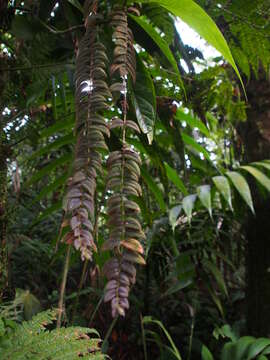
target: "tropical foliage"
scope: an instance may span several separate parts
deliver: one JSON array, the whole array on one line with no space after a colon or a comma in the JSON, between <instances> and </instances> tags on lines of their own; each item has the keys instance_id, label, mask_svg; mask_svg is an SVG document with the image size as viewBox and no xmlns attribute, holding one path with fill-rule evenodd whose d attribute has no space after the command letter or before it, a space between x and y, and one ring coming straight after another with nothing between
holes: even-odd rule
<instances>
[{"instance_id":1,"label":"tropical foliage","mask_svg":"<svg viewBox=\"0 0 270 360\"><path fill-rule=\"evenodd\" d=\"M106 353L114 359L214 359L265 359L270 347L268 339L247 336L245 301L246 273L250 264L246 261L247 237L244 231L247 219L259 217L258 204L270 198L270 154L259 144L263 158L251 158L241 130L258 109L249 99L251 81L265 77L269 67L269 6L266 1L181 1L163 0L134 2L93 0L37 1L0 1L0 239L1 243L0 282L0 350L4 359L45 358L76 358L103 359ZM203 52L184 43L182 34L178 31L179 17L221 54L210 61ZM269 139L266 121L257 128L266 143ZM96 328L103 341L100 349L95 333ZM265 102L264 114L270 113Z\"/></svg>"}]
</instances>

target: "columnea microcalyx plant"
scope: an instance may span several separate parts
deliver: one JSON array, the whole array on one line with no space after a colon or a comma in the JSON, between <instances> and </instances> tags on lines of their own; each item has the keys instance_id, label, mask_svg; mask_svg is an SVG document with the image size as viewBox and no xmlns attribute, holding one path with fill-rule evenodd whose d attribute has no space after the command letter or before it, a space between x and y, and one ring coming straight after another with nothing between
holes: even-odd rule
<instances>
[{"instance_id":1,"label":"columnea microcalyx plant","mask_svg":"<svg viewBox=\"0 0 270 360\"><path fill-rule=\"evenodd\" d=\"M128 109L129 103L128 84L136 81L136 58L132 32L128 25L128 11L138 14L137 8L131 8L115 6L105 20L98 12L98 1L86 1L85 10L85 33L79 44L76 65L76 124L75 128L76 142L72 174L69 180L64 204L65 216L63 226L68 228L62 240L81 252L82 260L92 260L93 252L97 251L98 247L95 240L98 227L97 200L95 194L97 177L104 177L104 152L109 152L106 163L106 170L105 202L107 214L108 239L103 243L102 250L111 252L111 258L105 263L104 272L108 280L105 290L104 301L111 303L112 316L124 315L129 306L128 296L131 285L135 283L136 275L135 264L145 264L143 256L144 251L140 241L145 238L140 222L140 209L135 199L141 195L140 178L140 155L127 143L127 132L140 132L138 125L133 121L128 119ZM99 39L105 26L111 29L113 48L113 55L110 60L105 47ZM113 128L119 136L119 149L110 152L105 142ZM105 113L113 106L118 108L119 116L106 120Z\"/></svg>"}]
</instances>

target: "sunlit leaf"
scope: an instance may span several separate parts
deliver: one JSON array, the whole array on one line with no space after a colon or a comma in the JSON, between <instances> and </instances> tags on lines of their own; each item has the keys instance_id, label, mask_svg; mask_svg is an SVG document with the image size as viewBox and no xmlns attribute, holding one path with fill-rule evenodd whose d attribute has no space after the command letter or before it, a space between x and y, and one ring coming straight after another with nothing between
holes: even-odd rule
<instances>
[{"instance_id":1,"label":"sunlit leaf","mask_svg":"<svg viewBox=\"0 0 270 360\"><path fill-rule=\"evenodd\" d=\"M243 176L237 172L233 171L229 171L225 173L230 179L237 190L250 208L253 213L255 212L254 210L253 203L249 186L247 182Z\"/></svg>"},{"instance_id":2,"label":"sunlit leaf","mask_svg":"<svg viewBox=\"0 0 270 360\"><path fill-rule=\"evenodd\" d=\"M181 0L181 2L178 0L143 0L140 2L152 2L157 3L165 8L169 11L176 16L180 18L192 28L203 38L211 45L219 51L225 59L231 64L238 76L242 84L241 77L231 53L230 49L224 37L213 20L209 16L195 1L189 0Z\"/></svg>"},{"instance_id":3,"label":"sunlit leaf","mask_svg":"<svg viewBox=\"0 0 270 360\"><path fill-rule=\"evenodd\" d=\"M130 85L131 91L131 100L135 110L136 117L142 132L147 134L149 144L151 144L153 139L154 129L156 117L156 96L152 78L151 77L148 70L143 63L139 55L136 56L137 64L136 77L136 81L135 85Z\"/></svg>"},{"instance_id":4,"label":"sunlit leaf","mask_svg":"<svg viewBox=\"0 0 270 360\"><path fill-rule=\"evenodd\" d=\"M212 178L212 179L219 192L220 192L229 205L231 210L233 211L232 202L230 185L228 180L226 177L222 176L216 176Z\"/></svg>"},{"instance_id":5,"label":"sunlit leaf","mask_svg":"<svg viewBox=\"0 0 270 360\"><path fill-rule=\"evenodd\" d=\"M187 113L184 113L182 109L178 109L176 114L174 118L182 122L186 122L192 129L198 128L202 134L204 134L206 137L211 138L211 135L209 131L203 122L197 118L190 115L190 113L186 114Z\"/></svg>"},{"instance_id":6,"label":"sunlit leaf","mask_svg":"<svg viewBox=\"0 0 270 360\"><path fill-rule=\"evenodd\" d=\"M172 227L173 231L174 231L176 226L177 220L182 209L182 206L180 205L176 205L178 206L175 206L169 210L169 220L170 224Z\"/></svg>"},{"instance_id":7,"label":"sunlit leaf","mask_svg":"<svg viewBox=\"0 0 270 360\"><path fill-rule=\"evenodd\" d=\"M192 213L197 196L198 195L193 194L185 197L182 202L183 208L188 218L189 223L190 222L192 215Z\"/></svg>"},{"instance_id":8,"label":"sunlit leaf","mask_svg":"<svg viewBox=\"0 0 270 360\"><path fill-rule=\"evenodd\" d=\"M197 193L200 200L203 205L208 211L210 215L211 218L212 216L211 198L211 187L208 185L204 185L197 187Z\"/></svg>"},{"instance_id":9,"label":"sunlit leaf","mask_svg":"<svg viewBox=\"0 0 270 360\"><path fill-rule=\"evenodd\" d=\"M270 190L270 179L263 173L257 169L251 166L241 166L241 168L247 171L256 178L256 180L262 184L269 192Z\"/></svg>"},{"instance_id":10,"label":"sunlit leaf","mask_svg":"<svg viewBox=\"0 0 270 360\"><path fill-rule=\"evenodd\" d=\"M164 212L166 211L166 206L165 201L164 201L162 192L149 174L144 167L141 170L141 175L146 184L149 188L152 193L156 199L159 205L161 210Z\"/></svg>"},{"instance_id":11,"label":"sunlit leaf","mask_svg":"<svg viewBox=\"0 0 270 360\"><path fill-rule=\"evenodd\" d=\"M211 161L209 154L205 148L204 148L191 137L188 135L182 132L181 135L183 140L186 145L188 145L200 155L201 153L210 163Z\"/></svg>"},{"instance_id":12,"label":"sunlit leaf","mask_svg":"<svg viewBox=\"0 0 270 360\"><path fill-rule=\"evenodd\" d=\"M131 15L130 15L135 22L148 34L160 49L171 65L176 75L178 80L178 84L184 89L184 86L181 78L180 75L177 63L174 57L168 44L167 43L160 35L151 24L146 21L143 17L138 17Z\"/></svg>"},{"instance_id":13,"label":"sunlit leaf","mask_svg":"<svg viewBox=\"0 0 270 360\"><path fill-rule=\"evenodd\" d=\"M186 188L183 182L180 178L177 172L171 166L166 163L164 163L167 176L181 192L185 195L189 194L188 193Z\"/></svg>"},{"instance_id":14,"label":"sunlit leaf","mask_svg":"<svg viewBox=\"0 0 270 360\"><path fill-rule=\"evenodd\" d=\"M204 344L202 347L201 354L202 360L214 360L213 356L209 350Z\"/></svg>"}]
</instances>

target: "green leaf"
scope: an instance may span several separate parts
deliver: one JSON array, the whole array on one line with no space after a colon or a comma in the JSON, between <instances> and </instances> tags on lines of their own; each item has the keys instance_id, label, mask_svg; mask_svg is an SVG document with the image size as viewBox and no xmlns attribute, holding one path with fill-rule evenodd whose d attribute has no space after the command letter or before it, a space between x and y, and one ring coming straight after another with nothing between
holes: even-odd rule
<instances>
[{"instance_id":1,"label":"green leaf","mask_svg":"<svg viewBox=\"0 0 270 360\"><path fill-rule=\"evenodd\" d=\"M206 137L211 138L211 135L209 131L202 121L192 116L188 113L189 114L184 113L181 109L178 109L176 114L174 118L182 122L185 121L192 129L197 128L199 129L201 133L205 135Z\"/></svg>"},{"instance_id":2,"label":"green leaf","mask_svg":"<svg viewBox=\"0 0 270 360\"><path fill-rule=\"evenodd\" d=\"M254 209L251 195L250 191L249 186L244 177L237 172L233 171L229 171L225 173L229 177L233 184L244 200L250 208L253 213L255 213Z\"/></svg>"},{"instance_id":3,"label":"green leaf","mask_svg":"<svg viewBox=\"0 0 270 360\"><path fill-rule=\"evenodd\" d=\"M74 119L72 118L68 119L66 119L61 121L57 121L56 123L49 127L43 130L40 135L41 138L48 137L52 135L56 134L56 133L66 129L71 130L73 130L72 129L74 125Z\"/></svg>"},{"instance_id":4,"label":"green leaf","mask_svg":"<svg viewBox=\"0 0 270 360\"><path fill-rule=\"evenodd\" d=\"M213 301L217 307L223 319L224 317L224 312L223 307L220 300L216 294L215 291L210 288L210 286L206 285L208 291ZM204 280L207 281L207 279Z\"/></svg>"},{"instance_id":5,"label":"green leaf","mask_svg":"<svg viewBox=\"0 0 270 360\"><path fill-rule=\"evenodd\" d=\"M149 174L145 168L141 168L141 175L144 181L151 191L155 197L159 205L160 209L164 212L166 211L166 205L164 201L162 192Z\"/></svg>"},{"instance_id":6,"label":"green leaf","mask_svg":"<svg viewBox=\"0 0 270 360\"><path fill-rule=\"evenodd\" d=\"M57 178L54 182L43 188L38 195L39 196L36 196L33 202L35 203L36 202L42 199L47 196L51 193L57 189L61 186L65 184L68 178L68 173L66 173L61 176Z\"/></svg>"},{"instance_id":7,"label":"green leaf","mask_svg":"<svg viewBox=\"0 0 270 360\"><path fill-rule=\"evenodd\" d=\"M190 146L192 148L198 153L202 153L207 160L212 163L212 162L208 153L206 149L205 149L193 139L193 138L186 134L182 132L181 135L183 140L185 144Z\"/></svg>"},{"instance_id":8,"label":"green leaf","mask_svg":"<svg viewBox=\"0 0 270 360\"><path fill-rule=\"evenodd\" d=\"M203 205L208 211L210 215L211 219L212 218L212 214L211 199L211 187L208 185L203 185L198 187L197 188L197 193L200 200Z\"/></svg>"},{"instance_id":9,"label":"green leaf","mask_svg":"<svg viewBox=\"0 0 270 360\"><path fill-rule=\"evenodd\" d=\"M31 177L27 183L27 185L30 185L38 181L47 175L57 167L65 164L69 161L71 160L71 154L66 154L59 158L58 158L42 168L42 169L38 171Z\"/></svg>"},{"instance_id":10,"label":"green leaf","mask_svg":"<svg viewBox=\"0 0 270 360\"><path fill-rule=\"evenodd\" d=\"M139 55L136 56L137 61L136 78L136 82L134 86L132 83L131 92L131 100L134 107L137 120L141 129L143 133L147 134L149 144L152 144L155 123L156 117L156 96L153 81L148 70L145 66Z\"/></svg>"},{"instance_id":11,"label":"green leaf","mask_svg":"<svg viewBox=\"0 0 270 360\"><path fill-rule=\"evenodd\" d=\"M50 143L46 146L42 146L41 148L28 158L28 160L32 160L37 157L48 153L65 145L70 145L74 143L75 142L75 138L73 134L72 133L65 136L61 137Z\"/></svg>"},{"instance_id":12,"label":"green leaf","mask_svg":"<svg viewBox=\"0 0 270 360\"><path fill-rule=\"evenodd\" d=\"M180 205L176 205L178 206L175 206L171 209L169 211L169 220L171 227L172 225L173 233L174 231L176 226L177 220L182 209L182 206Z\"/></svg>"},{"instance_id":13,"label":"green leaf","mask_svg":"<svg viewBox=\"0 0 270 360\"><path fill-rule=\"evenodd\" d=\"M34 295L29 292L29 290L22 290L22 294L21 294L23 301L23 305L24 317L26 320L30 320L32 317L34 315L41 311L41 305L39 301Z\"/></svg>"},{"instance_id":14,"label":"green leaf","mask_svg":"<svg viewBox=\"0 0 270 360\"><path fill-rule=\"evenodd\" d=\"M269 191L270 191L270 179L263 173L255 168L251 166L241 166L241 168L247 171L252 175Z\"/></svg>"},{"instance_id":15,"label":"green leaf","mask_svg":"<svg viewBox=\"0 0 270 360\"><path fill-rule=\"evenodd\" d=\"M236 360L240 360L241 359L236 359L236 357L234 357L234 353L233 352L235 345L235 343L229 342L230 343L226 343L223 348L221 354L221 360L232 360L232 359Z\"/></svg>"},{"instance_id":16,"label":"green leaf","mask_svg":"<svg viewBox=\"0 0 270 360\"><path fill-rule=\"evenodd\" d=\"M267 347L263 350L262 355L269 355L270 353L270 346Z\"/></svg>"},{"instance_id":17,"label":"green leaf","mask_svg":"<svg viewBox=\"0 0 270 360\"><path fill-rule=\"evenodd\" d=\"M214 360L213 356L209 350L204 344L202 347L201 354L202 360Z\"/></svg>"},{"instance_id":18,"label":"green leaf","mask_svg":"<svg viewBox=\"0 0 270 360\"><path fill-rule=\"evenodd\" d=\"M29 40L33 39L37 29L35 25L36 25L34 20L32 23L26 15L20 15L16 14L13 19L11 30L14 35L17 39Z\"/></svg>"},{"instance_id":19,"label":"green leaf","mask_svg":"<svg viewBox=\"0 0 270 360\"><path fill-rule=\"evenodd\" d=\"M247 360L250 360L256 358L256 356L260 354L266 347L270 345L270 340L266 338L258 338L250 347L248 353L248 355Z\"/></svg>"},{"instance_id":20,"label":"green leaf","mask_svg":"<svg viewBox=\"0 0 270 360\"><path fill-rule=\"evenodd\" d=\"M184 86L181 78L180 75L177 63L172 53L168 44L167 43L160 35L151 24L146 21L143 17L139 17L132 15L130 15L135 22L148 34L160 49L163 54L167 59L171 65L174 70L178 80L179 85L183 90Z\"/></svg>"},{"instance_id":21,"label":"green leaf","mask_svg":"<svg viewBox=\"0 0 270 360\"><path fill-rule=\"evenodd\" d=\"M68 2L78 9L83 15L84 12L83 7L81 5L79 1L80 0L68 0Z\"/></svg>"},{"instance_id":22,"label":"green leaf","mask_svg":"<svg viewBox=\"0 0 270 360\"><path fill-rule=\"evenodd\" d=\"M244 90L244 86L240 74L233 58L229 47L225 39L215 23L203 9L195 2L191 0L143 0L140 2L146 2L148 3L152 2L157 3L165 8L173 14L179 17L199 34L203 38L211 45L219 51L225 59L231 64L239 78Z\"/></svg>"},{"instance_id":23,"label":"green leaf","mask_svg":"<svg viewBox=\"0 0 270 360\"><path fill-rule=\"evenodd\" d=\"M197 196L198 195L193 194L185 197L182 202L183 206L183 208L188 218L189 224L192 216L192 213Z\"/></svg>"},{"instance_id":24,"label":"green leaf","mask_svg":"<svg viewBox=\"0 0 270 360\"><path fill-rule=\"evenodd\" d=\"M255 338L250 336L243 336L245 337L241 337L235 344L235 359L244 360L246 360L249 348L253 342L254 342Z\"/></svg>"},{"instance_id":25,"label":"green leaf","mask_svg":"<svg viewBox=\"0 0 270 360\"><path fill-rule=\"evenodd\" d=\"M217 267L216 265L211 262L205 259L203 263L206 268L211 272L220 288L223 293L228 297L228 293L227 288L222 275L220 271Z\"/></svg>"},{"instance_id":26,"label":"green leaf","mask_svg":"<svg viewBox=\"0 0 270 360\"><path fill-rule=\"evenodd\" d=\"M45 210L44 211L31 225L32 226L33 226L42 221L50 216L54 213L62 209L62 200L54 204L50 207Z\"/></svg>"},{"instance_id":27,"label":"green leaf","mask_svg":"<svg viewBox=\"0 0 270 360\"><path fill-rule=\"evenodd\" d=\"M224 198L228 203L231 210L233 211L232 202L230 185L228 180L226 177L222 176L216 176L212 178L213 181L218 190Z\"/></svg>"},{"instance_id":28,"label":"green leaf","mask_svg":"<svg viewBox=\"0 0 270 360\"><path fill-rule=\"evenodd\" d=\"M184 184L178 175L178 174L171 166L166 163L164 163L167 176L181 192L185 195L189 194L188 193L186 188Z\"/></svg>"},{"instance_id":29,"label":"green leaf","mask_svg":"<svg viewBox=\"0 0 270 360\"><path fill-rule=\"evenodd\" d=\"M172 339L169 333L161 322L157 320L155 320L151 317L149 316L145 316L143 319L143 324L147 324L149 323L153 324L157 324L163 331L167 338L171 346L173 352L175 356L178 360L182 360L181 356Z\"/></svg>"},{"instance_id":30,"label":"green leaf","mask_svg":"<svg viewBox=\"0 0 270 360\"><path fill-rule=\"evenodd\" d=\"M260 167L264 167L265 169L270 170L270 165L267 161L266 159L265 161L263 161L251 163L251 165L255 165Z\"/></svg>"},{"instance_id":31,"label":"green leaf","mask_svg":"<svg viewBox=\"0 0 270 360\"><path fill-rule=\"evenodd\" d=\"M223 338L228 338L232 341L234 342L238 339L236 334L233 331L230 325L226 324L219 328L215 328L215 330L213 332L213 336L218 340L220 336Z\"/></svg>"}]
</instances>

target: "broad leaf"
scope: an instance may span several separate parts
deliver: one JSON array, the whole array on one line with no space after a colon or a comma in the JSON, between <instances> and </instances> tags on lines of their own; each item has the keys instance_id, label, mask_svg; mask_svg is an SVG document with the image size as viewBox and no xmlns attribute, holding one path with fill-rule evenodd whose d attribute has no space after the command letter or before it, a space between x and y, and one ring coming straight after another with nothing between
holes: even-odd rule
<instances>
[{"instance_id":1,"label":"broad leaf","mask_svg":"<svg viewBox=\"0 0 270 360\"><path fill-rule=\"evenodd\" d=\"M212 178L212 179L219 192L220 192L229 205L231 210L233 211L232 202L230 185L228 180L226 177L222 176L216 176Z\"/></svg>"},{"instance_id":2,"label":"broad leaf","mask_svg":"<svg viewBox=\"0 0 270 360\"><path fill-rule=\"evenodd\" d=\"M251 166L241 166L241 168L247 171L252 175L269 191L270 191L270 179L263 173L255 168Z\"/></svg>"},{"instance_id":3,"label":"broad leaf","mask_svg":"<svg viewBox=\"0 0 270 360\"><path fill-rule=\"evenodd\" d=\"M206 159L210 162L211 162L210 156L209 155L206 149L204 148L199 144L191 137L188 135L184 133L181 133L182 138L185 144L188 145L193 149L199 154L202 153Z\"/></svg>"},{"instance_id":4,"label":"broad leaf","mask_svg":"<svg viewBox=\"0 0 270 360\"><path fill-rule=\"evenodd\" d=\"M27 183L29 185L33 184L33 183L38 181L48 174L57 167L65 164L71 160L71 156L70 154L66 154L59 158L58 158L42 168L42 169L34 173Z\"/></svg>"},{"instance_id":5,"label":"broad leaf","mask_svg":"<svg viewBox=\"0 0 270 360\"><path fill-rule=\"evenodd\" d=\"M176 205L178 206L174 206L171 210L170 208L169 215L169 220L171 227L172 225L173 233L174 231L176 226L177 220L182 209L182 206L180 205Z\"/></svg>"},{"instance_id":6,"label":"broad leaf","mask_svg":"<svg viewBox=\"0 0 270 360\"><path fill-rule=\"evenodd\" d=\"M66 145L70 145L74 144L75 140L75 138L73 134L72 133L65 136L61 137L60 137L54 141L45 146L43 146L37 151L32 154L28 159L29 160L31 160L39 156L50 153L53 150L58 149L63 146Z\"/></svg>"},{"instance_id":7,"label":"broad leaf","mask_svg":"<svg viewBox=\"0 0 270 360\"><path fill-rule=\"evenodd\" d=\"M253 213L255 213L254 209L251 195L250 191L249 186L244 177L237 172L231 171L229 171L225 174L229 177L233 184L240 194L250 208Z\"/></svg>"},{"instance_id":8,"label":"broad leaf","mask_svg":"<svg viewBox=\"0 0 270 360\"><path fill-rule=\"evenodd\" d=\"M241 338L235 343L235 359L244 360L248 359L247 358L249 348L253 342L254 342L255 338L250 336L245 336Z\"/></svg>"},{"instance_id":9,"label":"broad leaf","mask_svg":"<svg viewBox=\"0 0 270 360\"><path fill-rule=\"evenodd\" d=\"M264 338L258 338L250 347L248 353L248 355L247 360L249 360L253 359L261 353L264 349L270 345L270 339Z\"/></svg>"},{"instance_id":10,"label":"broad leaf","mask_svg":"<svg viewBox=\"0 0 270 360\"><path fill-rule=\"evenodd\" d=\"M197 187L197 193L200 200L203 205L208 211L210 215L211 218L212 216L211 198L211 187L208 185L204 185Z\"/></svg>"},{"instance_id":11,"label":"broad leaf","mask_svg":"<svg viewBox=\"0 0 270 360\"><path fill-rule=\"evenodd\" d=\"M144 167L141 170L141 175L144 181L148 187L155 197L159 205L161 210L164 212L166 211L166 206L165 201L164 201L162 192Z\"/></svg>"},{"instance_id":12,"label":"broad leaf","mask_svg":"<svg viewBox=\"0 0 270 360\"><path fill-rule=\"evenodd\" d=\"M226 285L222 275L220 271L215 264L207 260L204 261L204 266L211 272L215 279L222 292L228 297L228 293Z\"/></svg>"},{"instance_id":13,"label":"broad leaf","mask_svg":"<svg viewBox=\"0 0 270 360\"><path fill-rule=\"evenodd\" d=\"M206 137L211 138L211 135L209 131L202 121L192 116L189 113L187 114L182 111L184 110L178 109L176 114L174 118L182 122L184 121L193 129L198 128L202 134L204 134Z\"/></svg>"},{"instance_id":14,"label":"broad leaf","mask_svg":"<svg viewBox=\"0 0 270 360\"><path fill-rule=\"evenodd\" d=\"M250 165L255 165L260 167L264 167L265 169L270 170L270 164L267 160L263 160L265 161L255 162Z\"/></svg>"},{"instance_id":15,"label":"broad leaf","mask_svg":"<svg viewBox=\"0 0 270 360\"><path fill-rule=\"evenodd\" d=\"M55 134L59 131L65 130L66 129L70 130L73 128L74 124L74 119L72 118L68 119L62 120L61 121L57 121L56 123L49 127L43 130L40 134L40 136L41 138L48 137Z\"/></svg>"},{"instance_id":16,"label":"broad leaf","mask_svg":"<svg viewBox=\"0 0 270 360\"><path fill-rule=\"evenodd\" d=\"M82 6L79 1L80 0L68 0L68 2L78 9L83 15L84 11Z\"/></svg>"},{"instance_id":17,"label":"broad leaf","mask_svg":"<svg viewBox=\"0 0 270 360\"><path fill-rule=\"evenodd\" d=\"M203 38L211 45L217 49L222 55L232 66L237 74L244 88L239 71L238 70L228 45L225 39L215 23L209 16L195 1L189 0L143 0L140 2L145 2L147 3L152 2L157 3L165 8L169 11L176 16L180 18L192 28Z\"/></svg>"},{"instance_id":18,"label":"broad leaf","mask_svg":"<svg viewBox=\"0 0 270 360\"><path fill-rule=\"evenodd\" d=\"M136 80L136 84L131 86L131 100L134 107L135 112L137 120L141 129L143 133L147 134L149 144L151 144L153 139L154 128L156 117L156 97L155 90L152 79L148 70L145 66L139 55L136 56L137 61Z\"/></svg>"},{"instance_id":19,"label":"broad leaf","mask_svg":"<svg viewBox=\"0 0 270 360\"><path fill-rule=\"evenodd\" d=\"M185 195L189 194L188 193L186 188L183 182L180 178L178 174L171 166L166 163L164 163L167 176L181 192Z\"/></svg>"},{"instance_id":20,"label":"broad leaf","mask_svg":"<svg viewBox=\"0 0 270 360\"><path fill-rule=\"evenodd\" d=\"M204 344L202 347L201 354L201 356L202 360L214 360L213 356L209 350Z\"/></svg>"},{"instance_id":21,"label":"broad leaf","mask_svg":"<svg viewBox=\"0 0 270 360\"><path fill-rule=\"evenodd\" d=\"M130 15L135 22L140 26L142 27L144 31L148 34L160 49L163 54L167 59L171 65L174 70L176 77L177 75L178 82L181 88L184 89L184 86L181 78L179 72L178 66L169 46L167 43L160 35L151 24L146 21L143 17L139 17L131 15Z\"/></svg>"},{"instance_id":22,"label":"broad leaf","mask_svg":"<svg viewBox=\"0 0 270 360\"><path fill-rule=\"evenodd\" d=\"M189 223L190 222L192 215L192 213L197 196L198 195L193 194L185 197L182 202L183 206L183 208L188 218Z\"/></svg>"},{"instance_id":23,"label":"broad leaf","mask_svg":"<svg viewBox=\"0 0 270 360\"><path fill-rule=\"evenodd\" d=\"M68 178L69 174L66 172L55 180L55 181L42 189L38 195L39 196L36 196L33 202L35 203L36 202L46 197L61 186L63 186L66 182Z\"/></svg>"}]
</instances>

